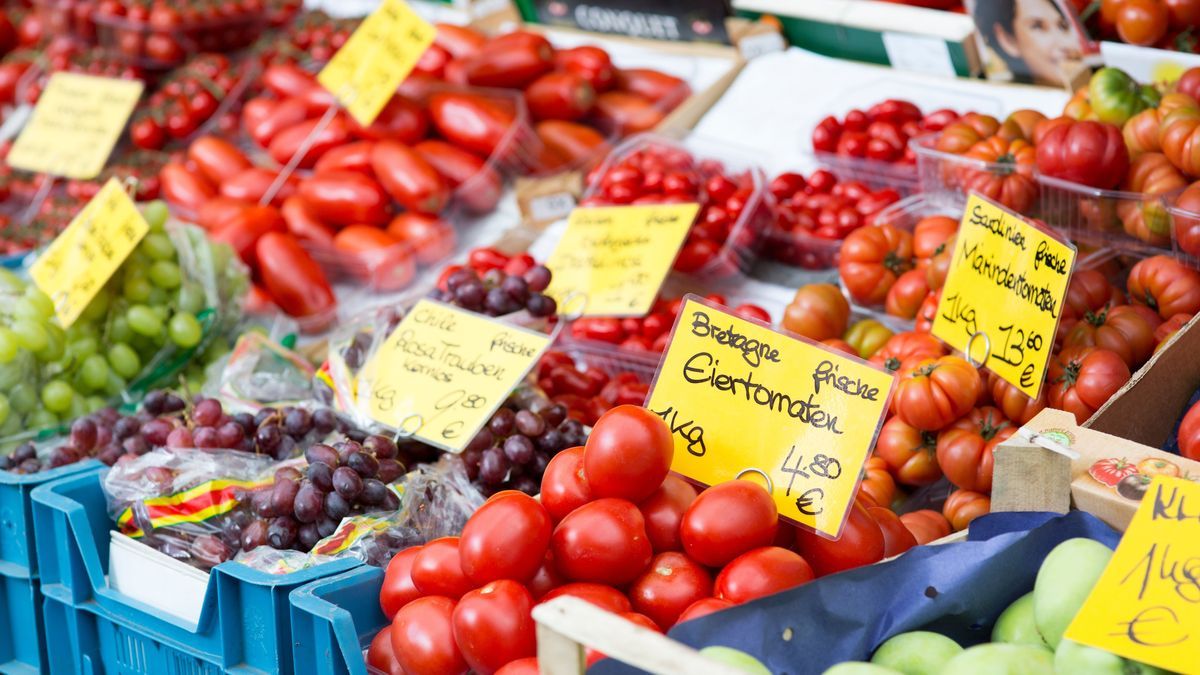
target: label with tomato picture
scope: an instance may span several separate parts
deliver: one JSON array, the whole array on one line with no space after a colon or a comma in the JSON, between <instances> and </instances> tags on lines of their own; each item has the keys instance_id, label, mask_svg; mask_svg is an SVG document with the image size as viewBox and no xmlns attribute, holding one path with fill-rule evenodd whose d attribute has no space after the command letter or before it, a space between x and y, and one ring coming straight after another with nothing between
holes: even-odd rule
<instances>
[{"instance_id":1,"label":"label with tomato picture","mask_svg":"<svg viewBox=\"0 0 1200 675\"><path fill-rule=\"evenodd\" d=\"M149 231L149 225L118 180L113 177L40 255L30 269L30 275L40 289L53 300L56 314L63 328L70 327Z\"/></svg>"},{"instance_id":2,"label":"label with tomato picture","mask_svg":"<svg viewBox=\"0 0 1200 675\"><path fill-rule=\"evenodd\" d=\"M318 75L318 82L334 95L356 121L364 127L370 126L424 53L433 42L437 29L420 17L403 0L383 0L375 11L366 17Z\"/></svg>"},{"instance_id":3,"label":"label with tomato picture","mask_svg":"<svg viewBox=\"0 0 1200 675\"><path fill-rule=\"evenodd\" d=\"M1133 501L1139 501L1143 498L1150 486L1153 478L1160 475L1174 477L1181 477L1181 470L1178 464L1167 459L1152 457L1147 457L1137 461L1123 458L1106 458L1098 460L1089 467L1088 473L1091 478L1117 492L1120 496Z\"/></svg>"},{"instance_id":4,"label":"label with tomato picture","mask_svg":"<svg viewBox=\"0 0 1200 675\"><path fill-rule=\"evenodd\" d=\"M799 337L777 331L762 322L739 317L694 295L687 295L645 406L668 423L676 443L671 469L696 482L709 486L740 477L764 483L777 505L780 516L829 539L839 538L854 497L862 469L882 424L894 386L893 375L866 362Z\"/></svg>"},{"instance_id":5,"label":"label with tomato picture","mask_svg":"<svg viewBox=\"0 0 1200 675\"><path fill-rule=\"evenodd\" d=\"M699 209L698 203L578 208L571 212L566 231L545 264L552 271L552 280L547 292L567 311L572 293L584 296L582 316L643 316L649 312Z\"/></svg>"},{"instance_id":6,"label":"label with tomato picture","mask_svg":"<svg viewBox=\"0 0 1200 675\"><path fill-rule=\"evenodd\" d=\"M954 252L932 328L932 334L1015 386L1031 398L1037 399L1042 387L1075 260L1076 248L1000 205L972 192L957 234Z\"/></svg>"},{"instance_id":7,"label":"label with tomato picture","mask_svg":"<svg viewBox=\"0 0 1200 675\"><path fill-rule=\"evenodd\" d=\"M6 160L13 168L81 180L88 180L100 175L145 86L141 81L100 77L59 71L51 76L33 111L31 118L15 141Z\"/></svg>"},{"instance_id":8,"label":"label with tomato picture","mask_svg":"<svg viewBox=\"0 0 1200 675\"><path fill-rule=\"evenodd\" d=\"M1110 560L1087 599L1066 630L1064 637L1139 662L1182 673L1198 673L1197 666L1200 662L1200 634L1195 629L1200 622L1200 485L1176 476L1158 475L1151 480L1146 494Z\"/></svg>"},{"instance_id":9,"label":"label with tomato picture","mask_svg":"<svg viewBox=\"0 0 1200 675\"><path fill-rule=\"evenodd\" d=\"M358 379L356 395L359 405L375 420L442 449L460 453L532 367L552 341L551 336L424 298L407 314L363 368Z\"/></svg>"}]
</instances>

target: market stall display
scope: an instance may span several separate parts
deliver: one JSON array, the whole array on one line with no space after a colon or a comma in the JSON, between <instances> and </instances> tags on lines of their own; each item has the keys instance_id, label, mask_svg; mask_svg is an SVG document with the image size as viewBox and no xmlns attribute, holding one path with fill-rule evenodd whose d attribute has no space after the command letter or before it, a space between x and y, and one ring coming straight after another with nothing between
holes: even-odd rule
<instances>
[{"instance_id":1,"label":"market stall display","mask_svg":"<svg viewBox=\"0 0 1200 675\"><path fill-rule=\"evenodd\" d=\"M1200 473L1200 377L1191 361L1200 306L1200 66L1140 81L1112 60L1063 91L887 70L792 50L729 62L732 48L650 42L528 25L430 23L401 0L387 0L366 17L334 16L290 0L208 2L13 0L0 13L0 670L51 672L489 673L665 671L656 648L724 673L1185 672L1195 663L1137 652L1071 630L1104 602L1118 546L1151 536L1136 509L1175 512L1176 533L1195 521L1179 496ZM1094 36L1183 50L1199 17L1175 0L1124 0L1074 8ZM76 74L145 87L127 116L46 104ZM113 147L100 172L30 172L29 151L49 157ZM64 147L29 123L38 105L55 108L88 147ZM886 48L890 59L923 43L912 35ZM637 291L627 307L609 301L612 288ZM930 10L965 11L957 3L906 2ZM1193 539L1157 534L1164 551ZM578 256L557 255L580 235Z\"/></svg>"}]
</instances>

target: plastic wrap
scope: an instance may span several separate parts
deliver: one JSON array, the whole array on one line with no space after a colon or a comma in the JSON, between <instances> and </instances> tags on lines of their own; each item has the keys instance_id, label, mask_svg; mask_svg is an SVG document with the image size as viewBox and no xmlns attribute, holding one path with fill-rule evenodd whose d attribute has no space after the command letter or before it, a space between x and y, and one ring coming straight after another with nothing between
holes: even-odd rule
<instances>
[{"instance_id":1,"label":"plastic wrap","mask_svg":"<svg viewBox=\"0 0 1200 675\"><path fill-rule=\"evenodd\" d=\"M103 483L110 514L120 532L185 563L206 570L232 558L240 546L241 529L251 521L249 504L252 493L273 484L275 471L280 465L267 457L236 451L171 448L152 451L132 461L119 463L105 475Z\"/></svg>"},{"instance_id":2,"label":"plastic wrap","mask_svg":"<svg viewBox=\"0 0 1200 675\"><path fill-rule=\"evenodd\" d=\"M297 404L312 399L315 370L303 356L272 340L261 332L252 331L241 335L230 353L209 366L203 393L210 397L219 397L232 410L257 411L266 405Z\"/></svg>"}]
</instances>

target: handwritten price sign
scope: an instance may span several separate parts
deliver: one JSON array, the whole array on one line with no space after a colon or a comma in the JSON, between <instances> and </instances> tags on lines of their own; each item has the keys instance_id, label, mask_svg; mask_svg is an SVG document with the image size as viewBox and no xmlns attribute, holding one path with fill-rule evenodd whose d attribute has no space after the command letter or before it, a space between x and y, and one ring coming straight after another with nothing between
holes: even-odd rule
<instances>
[{"instance_id":1,"label":"handwritten price sign","mask_svg":"<svg viewBox=\"0 0 1200 675\"><path fill-rule=\"evenodd\" d=\"M433 42L437 29L422 19L400 0L383 0L379 7L366 18L318 75L318 81L334 94L355 120L364 126L370 126L424 53Z\"/></svg>"},{"instance_id":2,"label":"handwritten price sign","mask_svg":"<svg viewBox=\"0 0 1200 675\"><path fill-rule=\"evenodd\" d=\"M733 315L690 294L682 307L646 406L666 421L674 434L675 448L672 470L708 486L751 473L769 477L769 488L782 516L829 538L839 538L853 498L859 475L884 418L895 377L862 361Z\"/></svg>"},{"instance_id":3,"label":"handwritten price sign","mask_svg":"<svg viewBox=\"0 0 1200 675\"><path fill-rule=\"evenodd\" d=\"M410 430L420 424L413 436L443 449L460 452L538 360L551 341L549 336L430 300L421 300L396 328L363 369L357 384L357 396L372 418L390 427Z\"/></svg>"},{"instance_id":4,"label":"handwritten price sign","mask_svg":"<svg viewBox=\"0 0 1200 675\"><path fill-rule=\"evenodd\" d=\"M1074 246L1062 242L999 205L972 192L959 229L953 255L932 330L934 335L978 362L981 352L983 365L1034 399L1040 393L1076 254Z\"/></svg>"},{"instance_id":5,"label":"handwritten price sign","mask_svg":"<svg viewBox=\"0 0 1200 675\"><path fill-rule=\"evenodd\" d=\"M98 77L73 73L60 72L52 75L34 110L28 123L16 140L7 159L9 164L19 169L84 180L92 179L100 174L144 89L141 81Z\"/></svg>"},{"instance_id":6,"label":"handwritten price sign","mask_svg":"<svg viewBox=\"0 0 1200 675\"><path fill-rule=\"evenodd\" d=\"M1179 477L1156 476L1151 484L1111 560L1083 606L1066 631L1065 638L1105 650L1130 659L1191 675L1200 674L1200 485Z\"/></svg>"},{"instance_id":7,"label":"handwritten price sign","mask_svg":"<svg viewBox=\"0 0 1200 675\"><path fill-rule=\"evenodd\" d=\"M665 204L658 205L581 208L571 211L567 229L546 264L553 274L549 293L562 306L567 297L575 291L586 295L585 316L642 316L648 312L699 209L699 204Z\"/></svg>"},{"instance_id":8,"label":"handwritten price sign","mask_svg":"<svg viewBox=\"0 0 1200 675\"><path fill-rule=\"evenodd\" d=\"M65 329L73 323L149 231L149 225L115 177L109 181L35 261L30 270L31 276L39 288L54 300L56 315Z\"/></svg>"}]
</instances>

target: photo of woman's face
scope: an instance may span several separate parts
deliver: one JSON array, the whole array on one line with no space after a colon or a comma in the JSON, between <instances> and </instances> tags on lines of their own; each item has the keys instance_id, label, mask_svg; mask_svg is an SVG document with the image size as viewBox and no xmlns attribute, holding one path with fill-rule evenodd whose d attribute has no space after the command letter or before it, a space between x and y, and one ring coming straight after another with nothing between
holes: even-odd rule
<instances>
[{"instance_id":1,"label":"photo of woman's face","mask_svg":"<svg viewBox=\"0 0 1200 675\"><path fill-rule=\"evenodd\" d=\"M1010 56L1021 59L1027 64L1030 76L1037 82L1057 85L1062 83L1064 76L1064 64L1081 59L1079 39L1071 24L1051 0L1013 0L1014 12L1011 35L1001 27L997 27L997 35L1002 47Z\"/></svg>"}]
</instances>

